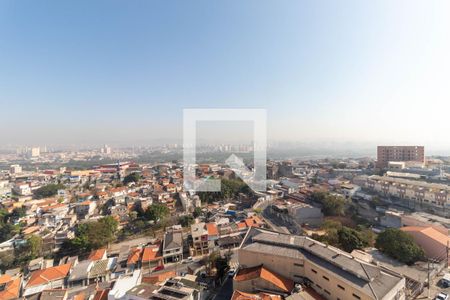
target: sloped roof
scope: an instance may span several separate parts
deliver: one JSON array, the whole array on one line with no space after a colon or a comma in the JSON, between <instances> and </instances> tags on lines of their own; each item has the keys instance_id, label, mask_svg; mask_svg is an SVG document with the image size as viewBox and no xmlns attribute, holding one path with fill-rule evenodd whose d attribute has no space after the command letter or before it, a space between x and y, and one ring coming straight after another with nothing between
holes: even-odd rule
<instances>
[{"instance_id":1,"label":"sloped roof","mask_svg":"<svg viewBox=\"0 0 450 300\"><path fill-rule=\"evenodd\" d=\"M160 250L160 246L158 243L157 245L153 245L145 247L143 253L142 258L142 262L146 262L155 260L161 258Z\"/></svg>"},{"instance_id":2,"label":"sloped roof","mask_svg":"<svg viewBox=\"0 0 450 300\"><path fill-rule=\"evenodd\" d=\"M206 225L208 233L208 235L217 235L219 234L217 226L215 223L207 223Z\"/></svg>"},{"instance_id":3,"label":"sloped roof","mask_svg":"<svg viewBox=\"0 0 450 300\"><path fill-rule=\"evenodd\" d=\"M182 246L182 234L183 233L175 231L177 232L167 232L164 237L164 242L163 244L164 250L183 247Z\"/></svg>"},{"instance_id":4,"label":"sloped roof","mask_svg":"<svg viewBox=\"0 0 450 300\"><path fill-rule=\"evenodd\" d=\"M127 264L134 264L138 262L139 261L142 250L143 249L137 248L133 248L135 249L131 249L130 253L127 260Z\"/></svg>"},{"instance_id":5,"label":"sloped roof","mask_svg":"<svg viewBox=\"0 0 450 300\"><path fill-rule=\"evenodd\" d=\"M71 268L72 264L70 263L58 266L47 268L42 270L38 270L32 273L31 277L28 282L27 284L27 288L30 287L48 283L52 281L64 278L67 276Z\"/></svg>"},{"instance_id":6,"label":"sloped roof","mask_svg":"<svg viewBox=\"0 0 450 300\"><path fill-rule=\"evenodd\" d=\"M106 249L96 249L98 250L93 250L90 254L88 258L90 260L94 261L103 259L105 254L106 254Z\"/></svg>"},{"instance_id":7,"label":"sloped roof","mask_svg":"<svg viewBox=\"0 0 450 300\"><path fill-rule=\"evenodd\" d=\"M282 300L282 296L265 293L251 294L253 293L245 293L238 290L234 290L231 300Z\"/></svg>"},{"instance_id":8,"label":"sloped roof","mask_svg":"<svg viewBox=\"0 0 450 300\"><path fill-rule=\"evenodd\" d=\"M405 232L414 233L419 233L427 237L428 238L433 240L439 243L444 246L448 246L447 245L450 240L450 238L446 235L432 227L433 226L425 227L412 226L408 226L406 227L402 227L401 230Z\"/></svg>"},{"instance_id":9,"label":"sloped roof","mask_svg":"<svg viewBox=\"0 0 450 300\"><path fill-rule=\"evenodd\" d=\"M381 299L389 293L400 281L404 280L400 275L396 275L390 272L385 272L379 267L361 261L356 259L349 254L339 249L326 245L307 237L280 233L265 229L250 227L240 247L242 249L258 253L281 256L297 259L306 259L318 266L339 277L346 282L364 291L376 299Z\"/></svg>"},{"instance_id":10,"label":"sloped roof","mask_svg":"<svg viewBox=\"0 0 450 300\"><path fill-rule=\"evenodd\" d=\"M19 296L21 281L21 277L12 278L11 276L5 274L5 275L0 276L0 284L5 284L5 288L1 291L0 292L0 299L5 300L9 300L18 298Z\"/></svg>"},{"instance_id":11,"label":"sloped roof","mask_svg":"<svg viewBox=\"0 0 450 300\"><path fill-rule=\"evenodd\" d=\"M293 281L278 274L268 269L261 265L262 266L258 266L249 268L240 269L236 275L234 279L237 281L246 281L255 279L259 278L269 282L274 285L278 288L286 292L291 292L295 286Z\"/></svg>"}]
</instances>

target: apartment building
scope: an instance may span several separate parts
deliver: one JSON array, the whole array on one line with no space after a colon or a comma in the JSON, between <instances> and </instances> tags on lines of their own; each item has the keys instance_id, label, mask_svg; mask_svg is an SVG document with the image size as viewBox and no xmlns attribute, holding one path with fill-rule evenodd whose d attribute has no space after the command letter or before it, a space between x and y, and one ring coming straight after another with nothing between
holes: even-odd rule
<instances>
[{"instance_id":1,"label":"apartment building","mask_svg":"<svg viewBox=\"0 0 450 300\"><path fill-rule=\"evenodd\" d=\"M389 162L413 162L424 163L425 161L424 146L377 146L377 168L384 168L388 167Z\"/></svg>"},{"instance_id":2,"label":"apartment building","mask_svg":"<svg viewBox=\"0 0 450 300\"><path fill-rule=\"evenodd\" d=\"M450 206L450 186L442 184L430 183L422 181L409 180L400 178L396 178L384 176L373 175L368 177L366 181L365 187L382 195L409 201L409 206L416 208L420 208L420 207L429 209L440 215L446 216L449 214L448 209Z\"/></svg>"},{"instance_id":3,"label":"apartment building","mask_svg":"<svg viewBox=\"0 0 450 300\"><path fill-rule=\"evenodd\" d=\"M405 279L396 273L384 270L377 266L361 261L338 249L321 243L307 237L284 234L260 228L250 227L238 251L239 263L243 270L262 266L285 282L291 281L295 283L309 282L311 287L326 299L341 300L353 299L360 300L376 299L380 300L405 299ZM253 293L262 291L267 285L259 288L256 280L250 280L246 286L242 281L236 287L242 292ZM265 290L263 292L277 292Z\"/></svg>"}]
</instances>

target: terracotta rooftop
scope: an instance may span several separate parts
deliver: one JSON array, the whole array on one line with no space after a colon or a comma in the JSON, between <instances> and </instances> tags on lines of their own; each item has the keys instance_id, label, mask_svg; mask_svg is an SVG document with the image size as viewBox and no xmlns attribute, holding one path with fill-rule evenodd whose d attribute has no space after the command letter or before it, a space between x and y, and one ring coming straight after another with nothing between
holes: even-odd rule
<instances>
[{"instance_id":1,"label":"terracotta rooftop","mask_svg":"<svg viewBox=\"0 0 450 300\"><path fill-rule=\"evenodd\" d=\"M262 293L262 292L257 294L245 293L238 290L234 290L231 300L282 300L281 296L266 293Z\"/></svg>"},{"instance_id":2,"label":"terracotta rooftop","mask_svg":"<svg viewBox=\"0 0 450 300\"><path fill-rule=\"evenodd\" d=\"M100 260L103 259L106 253L106 249L96 249L98 250L93 250L90 254L88 258L89 260L94 261Z\"/></svg>"},{"instance_id":3,"label":"terracotta rooftop","mask_svg":"<svg viewBox=\"0 0 450 300\"><path fill-rule=\"evenodd\" d=\"M67 264L48 268L41 270L40 270L33 272L27 284L27 287L37 286L43 284L49 283L49 282L60 279L65 278L68 274L72 265L71 263Z\"/></svg>"},{"instance_id":4,"label":"terracotta rooftop","mask_svg":"<svg viewBox=\"0 0 450 300\"><path fill-rule=\"evenodd\" d=\"M294 287L294 283L292 280L285 278L277 273L273 272L261 265L261 266L252 267L250 268L240 269L238 273L236 274L235 279L237 281L246 281L255 279L260 278L271 283L280 289L286 292L291 292Z\"/></svg>"},{"instance_id":5,"label":"terracotta rooftop","mask_svg":"<svg viewBox=\"0 0 450 300\"><path fill-rule=\"evenodd\" d=\"M21 281L21 277L13 278L10 276L5 274L5 275L0 276L0 283L1 285L5 285L3 290L1 291L0 292L0 299L5 300L10 300L18 298L19 296Z\"/></svg>"},{"instance_id":6,"label":"terracotta rooftop","mask_svg":"<svg viewBox=\"0 0 450 300\"><path fill-rule=\"evenodd\" d=\"M217 235L219 234L217 226L215 223L207 223L206 225L208 233L208 235Z\"/></svg>"},{"instance_id":7,"label":"terracotta rooftop","mask_svg":"<svg viewBox=\"0 0 450 300\"><path fill-rule=\"evenodd\" d=\"M154 245L148 246L144 248L142 258L142 262L147 262L162 258L161 257L160 252L160 245L158 244L156 245Z\"/></svg>"}]
</instances>

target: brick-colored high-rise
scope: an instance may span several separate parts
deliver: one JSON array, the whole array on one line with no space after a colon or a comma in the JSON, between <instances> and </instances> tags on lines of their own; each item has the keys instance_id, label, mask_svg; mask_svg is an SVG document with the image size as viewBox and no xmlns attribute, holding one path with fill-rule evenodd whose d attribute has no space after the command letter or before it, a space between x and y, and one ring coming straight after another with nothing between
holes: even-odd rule
<instances>
[{"instance_id":1,"label":"brick-colored high-rise","mask_svg":"<svg viewBox=\"0 0 450 300\"><path fill-rule=\"evenodd\" d=\"M377 146L377 168L387 168L389 161L404 162L411 162L409 161L424 163L425 159L424 146Z\"/></svg>"}]
</instances>

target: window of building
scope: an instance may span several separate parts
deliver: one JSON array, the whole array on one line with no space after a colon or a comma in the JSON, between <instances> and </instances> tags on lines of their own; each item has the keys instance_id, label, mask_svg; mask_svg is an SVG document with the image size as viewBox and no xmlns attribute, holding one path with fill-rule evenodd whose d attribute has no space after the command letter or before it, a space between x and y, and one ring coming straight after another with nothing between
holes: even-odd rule
<instances>
[{"instance_id":1,"label":"window of building","mask_svg":"<svg viewBox=\"0 0 450 300\"><path fill-rule=\"evenodd\" d=\"M331 295L331 294L328 290L324 289L324 292L329 295Z\"/></svg>"},{"instance_id":2,"label":"window of building","mask_svg":"<svg viewBox=\"0 0 450 300\"><path fill-rule=\"evenodd\" d=\"M342 286L338 284L337 287L340 288L340 289L345 291L345 288Z\"/></svg>"},{"instance_id":3,"label":"window of building","mask_svg":"<svg viewBox=\"0 0 450 300\"><path fill-rule=\"evenodd\" d=\"M294 266L298 267L302 267L305 265L301 263L294 263Z\"/></svg>"},{"instance_id":4,"label":"window of building","mask_svg":"<svg viewBox=\"0 0 450 300\"><path fill-rule=\"evenodd\" d=\"M329 281L329 278L325 276L322 276L323 278L324 279L328 281Z\"/></svg>"},{"instance_id":5,"label":"window of building","mask_svg":"<svg viewBox=\"0 0 450 300\"><path fill-rule=\"evenodd\" d=\"M320 289L322 289L322 287L320 285L316 284L316 287Z\"/></svg>"},{"instance_id":6,"label":"window of building","mask_svg":"<svg viewBox=\"0 0 450 300\"><path fill-rule=\"evenodd\" d=\"M313 269L311 269L312 272L316 274L317 274L317 271Z\"/></svg>"},{"instance_id":7,"label":"window of building","mask_svg":"<svg viewBox=\"0 0 450 300\"><path fill-rule=\"evenodd\" d=\"M357 295L353 293L352 296L357 299L361 299L360 296Z\"/></svg>"}]
</instances>

